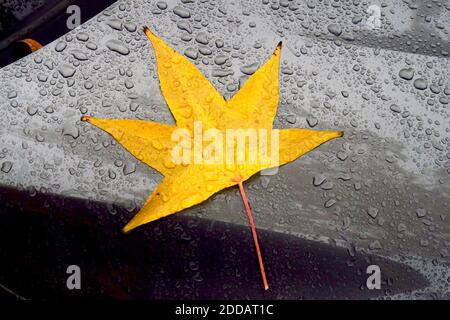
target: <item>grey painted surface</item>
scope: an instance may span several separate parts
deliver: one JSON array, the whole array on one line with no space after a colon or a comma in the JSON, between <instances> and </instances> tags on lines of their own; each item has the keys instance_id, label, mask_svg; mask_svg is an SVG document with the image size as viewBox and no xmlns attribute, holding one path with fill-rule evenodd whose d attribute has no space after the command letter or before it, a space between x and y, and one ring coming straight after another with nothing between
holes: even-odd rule
<instances>
[{"instance_id":1,"label":"grey painted surface","mask_svg":"<svg viewBox=\"0 0 450 320\"><path fill-rule=\"evenodd\" d=\"M0 188L25 190L30 196L42 193L56 196L55 204L64 208L64 199L80 199L107 205L118 229L134 214L161 179L157 172L136 160L109 136L95 128L79 121L83 114L99 117L149 119L171 124L173 120L160 91L152 47L141 30L145 24L178 51L196 52L194 62L221 93L228 97L234 94L245 77L241 67L261 63L267 59L279 40L283 40L280 103L274 126L283 128L315 125L314 129L339 129L345 131L345 137L326 144L294 162L281 168L277 176L255 177L246 183L257 227L346 247L351 257L355 249L402 262L420 271L431 284L415 297L448 297L449 257L450 126L449 107L450 92L448 54L449 50L450 10L449 2L417 1L393 1L389 4L373 1L278 1L213 1L207 2L167 1L167 8L162 10L153 2L141 1L120 1L90 21L34 54L0 70ZM247 226L238 189L228 189L205 202L180 214ZM372 30L367 25L367 9L372 4L379 5L382 13L380 30ZM189 12L189 18L183 18L173 12L176 5ZM226 77L214 77L214 70L229 70ZM109 49L112 43L120 43L122 54ZM407 80L409 72L400 70L410 68L414 71L413 79ZM228 59L220 66L214 61L223 56ZM198 43L202 36L207 39L207 44ZM2 202L8 202L7 193L3 193Z\"/></svg>"}]
</instances>

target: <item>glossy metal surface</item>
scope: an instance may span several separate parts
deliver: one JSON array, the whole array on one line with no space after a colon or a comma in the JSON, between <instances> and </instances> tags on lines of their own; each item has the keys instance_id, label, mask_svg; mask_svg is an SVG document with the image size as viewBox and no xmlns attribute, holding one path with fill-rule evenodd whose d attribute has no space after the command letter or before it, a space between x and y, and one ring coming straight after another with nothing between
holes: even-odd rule
<instances>
[{"instance_id":1,"label":"glossy metal surface","mask_svg":"<svg viewBox=\"0 0 450 320\"><path fill-rule=\"evenodd\" d=\"M98 279L115 284L123 273L135 278L119 291L127 297L185 297L260 298L258 268L237 187L221 192L205 203L124 236L118 233L162 178L156 171L141 164L105 133L78 120L83 116L148 119L173 124L173 120L160 91L153 51L141 28L146 25L180 52L185 53L226 97L232 96L249 74L268 57L278 41L282 40L281 97L275 127L308 127L345 130L345 137L329 143L281 169L275 176L257 176L245 183L268 264L269 281L274 289L265 298L364 298L368 297L449 298L449 196L450 184L449 59L450 5L431 1L393 1L389 3L354 1L224 1L204 2L182 1L153 2L141 1L119 1L93 19L35 53L0 70L0 200L4 232L1 251L5 258L25 264L37 261L39 278L48 271L55 280L60 271L64 286L64 265L79 263L89 276L93 295L114 296L113 290ZM379 261L384 281L381 291L367 293L365 267ZM17 283L19 275L4 267L0 282L35 297L35 291ZM380 27L369 22L368 6L377 5L381 13ZM49 297L61 293L71 296L53 281L43 285ZM42 261L36 247L56 253L57 261ZM118 273L94 269L103 263ZM30 252L29 260L11 255L21 255ZM110 252L106 253L101 242L107 242ZM39 220L29 212L40 212ZM324 276L315 280L314 271ZM333 293L326 289L335 286Z\"/></svg>"}]
</instances>

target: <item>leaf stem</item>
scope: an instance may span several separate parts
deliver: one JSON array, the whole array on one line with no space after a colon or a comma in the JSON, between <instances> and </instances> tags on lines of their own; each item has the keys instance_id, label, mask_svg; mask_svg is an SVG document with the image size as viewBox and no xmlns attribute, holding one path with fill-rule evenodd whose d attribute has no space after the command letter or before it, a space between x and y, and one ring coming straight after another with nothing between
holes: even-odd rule
<instances>
[{"instance_id":1,"label":"leaf stem","mask_svg":"<svg viewBox=\"0 0 450 320\"><path fill-rule=\"evenodd\" d=\"M262 257L259 244L255 226L252 215L248 200L243 186L243 182L241 180L238 184L243 201L245 206L249 221L252 233L255 246L257 254L264 287L265 290L268 290L269 286L267 280Z\"/></svg>"}]
</instances>

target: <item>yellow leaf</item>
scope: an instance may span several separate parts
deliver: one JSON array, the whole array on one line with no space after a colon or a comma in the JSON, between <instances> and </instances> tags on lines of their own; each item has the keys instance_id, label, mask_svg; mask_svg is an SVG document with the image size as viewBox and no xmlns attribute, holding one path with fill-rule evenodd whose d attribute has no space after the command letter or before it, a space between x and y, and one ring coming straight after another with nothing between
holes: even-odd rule
<instances>
[{"instance_id":1,"label":"yellow leaf","mask_svg":"<svg viewBox=\"0 0 450 320\"><path fill-rule=\"evenodd\" d=\"M140 120L81 118L110 134L132 154L138 159L162 173L165 177L137 214L123 229L125 233L139 226L177 212L202 202L221 190L239 184L261 170L292 161L330 139L342 136L342 131L321 131L302 129L272 129L273 121L277 111L279 96L278 92L279 82L278 78L281 50L281 42L266 63L250 77L239 92L229 100L224 99L212 85L190 61L171 48L146 27L145 33L151 41L155 53L161 90L176 121L176 126ZM278 148L275 153L268 150L269 157L264 158L260 154L261 150L276 144ZM235 138L228 145L225 141L232 130ZM255 131L259 146L252 143ZM260 148L262 139L267 142L265 147ZM175 156L181 154L182 162ZM180 146L180 139L185 142ZM252 158L256 151L257 156Z\"/></svg>"},{"instance_id":2,"label":"yellow leaf","mask_svg":"<svg viewBox=\"0 0 450 320\"><path fill-rule=\"evenodd\" d=\"M176 127L169 125L148 121L125 119L98 119L86 116L81 119L90 123L100 128L108 133L112 136L131 153L138 159L165 175L169 174L172 168L166 164L172 164L171 160L170 151L174 144L171 140L171 136Z\"/></svg>"},{"instance_id":3,"label":"yellow leaf","mask_svg":"<svg viewBox=\"0 0 450 320\"><path fill-rule=\"evenodd\" d=\"M224 122L224 126L231 127L240 127L245 126L263 128L272 128L273 121L277 110L279 98L279 87L278 74L282 43L280 42L277 46L270 59L247 80L243 86L228 102L229 109L233 111L226 114L226 118Z\"/></svg>"},{"instance_id":4,"label":"yellow leaf","mask_svg":"<svg viewBox=\"0 0 450 320\"><path fill-rule=\"evenodd\" d=\"M154 35L146 26L143 30L151 41L153 45L158 67L157 69L162 93L176 121L177 126L192 129L194 119L209 119L208 123L213 124L219 114L225 110L226 104L225 99L216 90L212 85L191 62L171 48L159 38Z\"/></svg>"}]
</instances>

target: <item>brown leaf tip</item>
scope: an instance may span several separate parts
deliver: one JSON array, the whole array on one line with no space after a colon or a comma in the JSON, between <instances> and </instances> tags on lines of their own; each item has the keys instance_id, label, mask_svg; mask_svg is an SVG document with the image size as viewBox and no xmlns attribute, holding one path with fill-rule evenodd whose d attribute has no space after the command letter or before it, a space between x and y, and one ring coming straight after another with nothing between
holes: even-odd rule
<instances>
[{"instance_id":1,"label":"brown leaf tip","mask_svg":"<svg viewBox=\"0 0 450 320\"><path fill-rule=\"evenodd\" d=\"M144 26L143 29L143 31L145 34L150 33L151 35L151 32L149 28L147 27L149 26Z\"/></svg>"},{"instance_id":2,"label":"brown leaf tip","mask_svg":"<svg viewBox=\"0 0 450 320\"><path fill-rule=\"evenodd\" d=\"M277 45L275 51L274 49L273 55L276 55L281 51L282 47L282 41L280 41Z\"/></svg>"},{"instance_id":3,"label":"brown leaf tip","mask_svg":"<svg viewBox=\"0 0 450 320\"><path fill-rule=\"evenodd\" d=\"M89 121L90 120L90 116L82 116L80 120L83 121Z\"/></svg>"},{"instance_id":4,"label":"brown leaf tip","mask_svg":"<svg viewBox=\"0 0 450 320\"><path fill-rule=\"evenodd\" d=\"M344 131L339 131L338 134L339 137L343 137L344 135Z\"/></svg>"}]
</instances>

